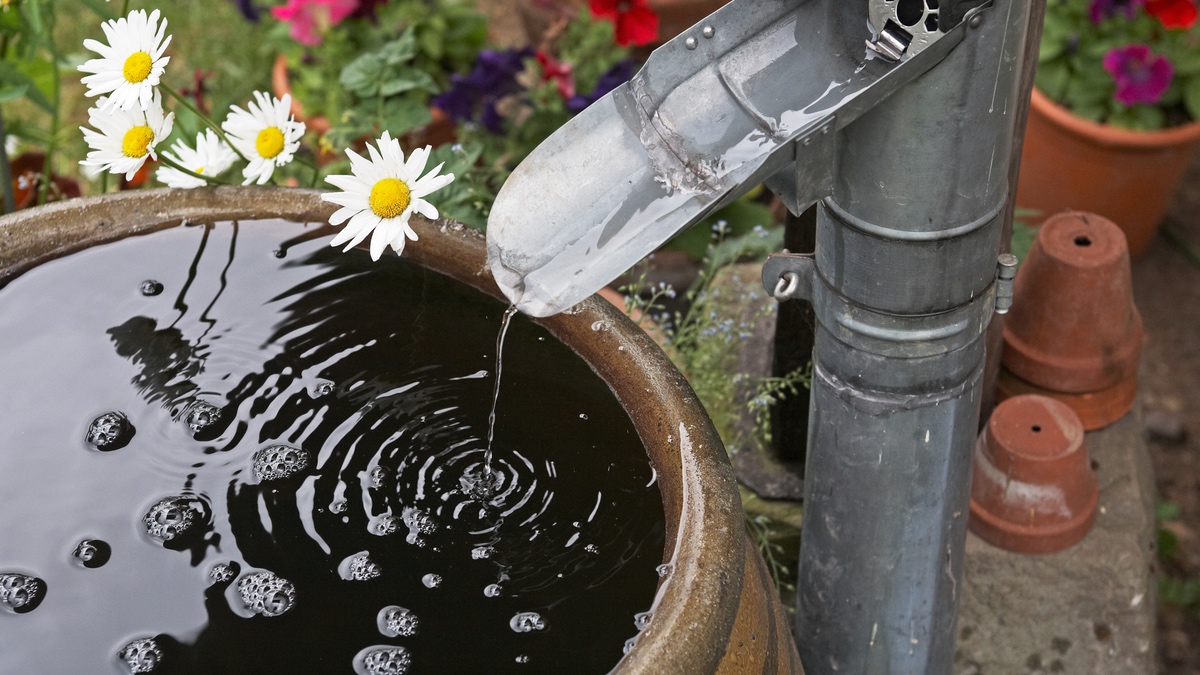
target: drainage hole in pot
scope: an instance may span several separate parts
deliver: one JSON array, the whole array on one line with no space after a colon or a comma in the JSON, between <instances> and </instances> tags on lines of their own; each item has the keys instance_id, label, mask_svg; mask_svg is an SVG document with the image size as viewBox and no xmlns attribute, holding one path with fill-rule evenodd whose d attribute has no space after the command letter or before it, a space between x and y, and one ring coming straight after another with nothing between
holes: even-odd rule
<instances>
[{"instance_id":1,"label":"drainage hole in pot","mask_svg":"<svg viewBox=\"0 0 1200 675\"><path fill-rule=\"evenodd\" d=\"M1039 425L1033 425L1031 428L1033 432L1037 433L1041 433L1042 427Z\"/></svg>"},{"instance_id":2,"label":"drainage hole in pot","mask_svg":"<svg viewBox=\"0 0 1200 675\"><path fill-rule=\"evenodd\" d=\"M1087 236L1081 235L1074 238L1074 242L1076 246L1083 247L1089 247L1092 243L1091 239Z\"/></svg>"}]
</instances>

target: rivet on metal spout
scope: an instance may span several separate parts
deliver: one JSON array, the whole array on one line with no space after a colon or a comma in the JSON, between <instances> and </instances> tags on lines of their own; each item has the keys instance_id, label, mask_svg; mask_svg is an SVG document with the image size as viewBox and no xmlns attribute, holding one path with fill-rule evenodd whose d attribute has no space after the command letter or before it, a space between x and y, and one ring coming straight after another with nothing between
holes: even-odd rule
<instances>
[{"instance_id":1,"label":"rivet on metal spout","mask_svg":"<svg viewBox=\"0 0 1200 675\"><path fill-rule=\"evenodd\" d=\"M1017 270L1018 260L1016 256L1010 253L999 254L996 286L995 303L995 310L997 314L1007 314L1013 303L1013 282Z\"/></svg>"}]
</instances>

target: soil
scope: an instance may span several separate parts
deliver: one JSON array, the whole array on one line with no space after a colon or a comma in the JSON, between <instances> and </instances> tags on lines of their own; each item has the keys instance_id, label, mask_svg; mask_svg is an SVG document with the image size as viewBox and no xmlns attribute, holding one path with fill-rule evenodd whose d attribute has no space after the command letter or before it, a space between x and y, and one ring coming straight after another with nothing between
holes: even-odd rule
<instances>
[{"instance_id":1,"label":"soil","mask_svg":"<svg viewBox=\"0 0 1200 675\"><path fill-rule=\"evenodd\" d=\"M1132 266L1135 300L1144 320L1146 336L1142 359L1140 384L1148 441L1162 511L1178 510L1178 518L1161 523L1177 542L1174 551L1160 551L1160 574L1180 580L1191 579L1200 591L1200 385L1200 278L1200 155L1196 156L1176 196L1155 242ZM1200 675L1200 600L1193 599L1188 607L1173 605L1164 597L1159 602L1158 657L1162 675Z\"/></svg>"}]
</instances>

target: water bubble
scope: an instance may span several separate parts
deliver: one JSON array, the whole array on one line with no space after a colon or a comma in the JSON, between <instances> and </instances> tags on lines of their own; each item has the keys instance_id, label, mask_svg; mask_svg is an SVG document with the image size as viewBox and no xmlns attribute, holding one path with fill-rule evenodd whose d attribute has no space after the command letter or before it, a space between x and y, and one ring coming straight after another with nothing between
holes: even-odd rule
<instances>
[{"instance_id":1,"label":"water bubble","mask_svg":"<svg viewBox=\"0 0 1200 675\"><path fill-rule=\"evenodd\" d=\"M17 613L26 613L36 608L44 598L47 586L45 581L38 578L22 574L9 572L11 573L0 573L0 605Z\"/></svg>"},{"instance_id":2,"label":"water bubble","mask_svg":"<svg viewBox=\"0 0 1200 675\"><path fill-rule=\"evenodd\" d=\"M142 638L131 641L118 652L118 658L124 661L131 674L151 673L163 659L163 653L154 640L150 638Z\"/></svg>"},{"instance_id":3,"label":"water bubble","mask_svg":"<svg viewBox=\"0 0 1200 675\"><path fill-rule=\"evenodd\" d=\"M307 469L310 458L309 453L305 450L284 445L273 445L255 452L253 456L253 473L257 481L280 480L294 475Z\"/></svg>"},{"instance_id":4,"label":"water bubble","mask_svg":"<svg viewBox=\"0 0 1200 675\"><path fill-rule=\"evenodd\" d=\"M476 501L488 501L497 493L503 479L499 472L489 470L486 466L480 466L467 470L459 481L463 493L469 498Z\"/></svg>"},{"instance_id":5,"label":"water bubble","mask_svg":"<svg viewBox=\"0 0 1200 675\"><path fill-rule=\"evenodd\" d=\"M578 417L582 420L587 420L588 418L588 416L586 414L582 413Z\"/></svg>"},{"instance_id":6,"label":"water bubble","mask_svg":"<svg viewBox=\"0 0 1200 675\"><path fill-rule=\"evenodd\" d=\"M86 435L86 442L101 451L112 451L125 447L135 434L135 428L124 414L116 411L103 413L92 421Z\"/></svg>"},{"instance_id":7,"label":"water bubble","mask_svg":"<svg viewBox=\"0 0 1200 675\"><path fill-rule=\"evenodd\" d=\"M295 589L291 582L270 572L260 572L243 576L237 583L237 589L246 608L254 613L267 617L278 616L288 611L295 603Z\"/></svg>"},{"instance_id":8,"label":"water bubble","mask_svg":"<svg viewBox=\"0 0 1200 675\"><path fill-rule=\"evenodd\" d=\"M164 285L160 282L156 280L148 279L140 283L140 291L143 296L156 296L162 293L164 289Z\"/></svg>"},{"instance_id":9,"label":"water bubble","mask_svg":"<svg viewBox=\"0 0 1200 675\"><path fill-rule=\"evenodd\" d=\"M398 520L393 516L389 514L381 515L371 526L370 529L374 534L382 536L393 534L398 528Z\"/></svg>"},{"instance_id":10,"label":"water bubble","mask_svg":"<svg viewBox=\"0 0 1200 675\"><path fill-rule=\"evenodd\" d=\"M331 513L336 514L340 514L345 512L348 507L348 503L344 500L337 500L330 504L329 509Z\"/></svg>"},{"instance_id":11,"label":"water bubble","mask_svg":"<svg viewBox=\"0 0 1200 675\"><path fill-rule=\"evenodd\" d=\"M634 624L637 630L640 631L645 630L649 625L652 618L652 612L641 612L634 615Z\"/></svg>"},{"instance_id":12,"label":"water bubble","mask_svg":"<svg viewBox=\"0 0 1200 675\"><path fill-rule=\"evenodd\" d=\"M438 588L442 582L442 578L439 574L430 573L424 575L421 580L426 587L432 589Z\"/></svg>"},{"instance_id":13,"label":"water bubble","mask_svg":"<svg viewBox=\"0 0 1200 675\"><path fill-rule=\"evenodd\" d=\"M636 643L637 637L628 639L624 644L623 649L623 654L628 654L633 648Z\"/></svg>"},{"instance_id":14,"label":"water bubble","mask_svg":"<svg viewBox=\"0 0 1200 675\"><path fill-rule=\"evenodd\" d=\"M316 395L320 397L327 396L333 393L335 389L334 383L329 381L320 381L315 388Z\"/></svg>"},{"instance_id":15,"label":"water bubble","mask_svg":"<svg viewBox=\"0 0 1200 675\"><path fill-rule=\"evenodd\" d=\"M595 544L587 544L584 548L584 552L594 555L598 553L599 549Z\"/></svg>"},{"instance_id":16,"label":"water bubble","mask_svg":"<svg viewBox=\"0 0 1200 675\"><path fill-rule=\"evenodd\" d=\"M502 592L502 587L498 584L491 584L485 587L483 592L485 596L491 598L500 596Z\"/></svg>"},{"instance_id":17,"label":"water bubble","mask_svg":"<svg viewBox=\"0 0 1200 675\"><path fill-rule=\"evenodd\" d=\"M510 619L510 627L514 632L523 633L544 630L545 624L540 615L534 612L519 612Z\"/></svg>"},{"instance_id":18,"label":"water bubble","mask_svg":"<svg viewBox=\"0 0 1200 675\"><path fill-rule=\"evenodd\" d=\"M397 646L377 646L367 648L356 655L354 663L354 671L359 675L402 675L408 671L412 660L411 656L405 648Z\"/></svg>"},{"instance_id":19,"label":"water bubble","mask_svg":"<svg viewBox=\"0 0 1200 675\"><path fill-rule=\"evenodd\" d=\"M529 656L525 655L519 655L515 658L515 662L519 664L525 664L529 662Z\"/></svg>"},{"instance_id":20,"label":"water bubble","mask_svg":"<svg viewBox=\"0 0 1200 675\"><path fill-rule=\"evenodd\" d=\"M219 408L209 403L202 401L195 401L185 410L185 422L194 434L199 434L212 427L218 422L221 416L221 412Z\"/></svg>"},{"instance_id":21,"label":"water bubble","mask_svg":"<svg viewBox=\"0 0 1200 675\"><path fill-rule=\"evenodd\" d=\"M367 550L345 558L338 566L338 572L342 579L349 581L364 581L379 577L382 569L369 556Z\"/></svg>"},{"instance_id":22,"label":"water bubble","mask_svg":"<svg viewBox=\"0 0 1200 675\"><path fill-rule=\"evenodd\" d=\"M472 548L471 555L472 559L479 560L490 559L495 552L494 547L488 545Z\"/></svg>"},{"instance_id":23,"label":"water bubble","mask_svg":"<svg viewBox=\"0 0 1200 675\"><path fill-rule=\"evenodd\" d=\"M286 248L279 248L272 251L272 255L278 259L282 259L286 257L287 253Z\"/></svg>"},{"instance_id":24,"label":"water bubble","mask_svg":"<svg viewBox=\"0 0 1200 675\"><path fill-rule=\"evenodd\" d=\"M387 481L388 477L388 471L382 466L377 465L370 470L368 474L369 486L377 489L383 487Z\"/></svg>"},{"instance_id":25,"label":"water bubble","mask_svg":"<svg viewBox=\"0 0 1200 675\"><path fill-rule=\"evenodd\" d=\"M388 637L410 637L416 634L419 628L419 618L408 609L394 605L381 609L377 617L377 624L381 633Z\"/></svg>"},{"instance_id":26,"label":"water bubble","mask_svg":"<svg viewBox=\"0 0 1200 675\"><path fill-rule=\"evenodd\" d=\"M657 574L661 577L665 577L669 575L673 570L673 566L670 564L662 564L658 566L657 565L656 570Z\"/></svg>"},{"instance_id":27,"label":"water bubble","mask_svg":"<svg viewBox=\"0 0 1200 675\"><path fill-rule=\"evenodd\" d=\"M111 558L111 548L106 542L99 540L86 539L79 542L71 554L85 567L91 569L102 567Z\"/></svg>"},{"instance_id":28,"label":"water bubble","mask_svg":"<svg viewBox=\"0 0 1200 675\"><path fill-rule=\"evenodd\" d=\"M163 499L158 502L143 516L142 521L149 535L157 540L165 542L170 541L188 532L199 519L202 514L199 504L196 500L183 496L176 496Z\"/></svg>"},{"instance_id":29,"label":"water bubble","mask_svg":"<svg viewBox=\"0 0 1200 675\"><path fill-rule=\"evenodd\" d=\"M209 572L209 576L215 583L224 583L230 581L236 574L235 570L228 564L222 563L218 563L211 568Z\"/></svg>"},{"instance_id":30,"label":"water bubble","mask_svg":"<svg viewBox=\"0 0 1200 675\"><path fill-rule=\"evenodd\" d=\"M425 535L429 535L435 532L437 528L437 523L427 511L413 507L405 507L402 514L403 523L409 528L409 534L406 540L411 544L422 544L421 536Z\"/></svg>"}]
</instances>

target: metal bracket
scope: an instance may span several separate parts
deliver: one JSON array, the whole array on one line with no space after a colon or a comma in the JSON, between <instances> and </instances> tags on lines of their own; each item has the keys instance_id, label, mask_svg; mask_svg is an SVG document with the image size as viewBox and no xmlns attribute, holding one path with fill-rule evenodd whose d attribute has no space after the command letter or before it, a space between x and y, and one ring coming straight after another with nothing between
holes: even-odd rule
<instances>
[{"instance_id":1,"label":"metal bracket","mask_svg":"<svg viewBox=\"0 0 1200 675\"><path fill-rule=\"evenodd\" d=\"M995 313L1000 314L1006 314L1013 304L1014 282L1018 264L1018 258L1010 253L999 254L998 258L995 301Z\"/></svg>"},{"instance_id":2,"label":"metal bracket","mask_svg":"<svg viewBox=\"0 0 1200 675\"><path fill-rule=\"evenodd\" d=\"M782 202L794 215L798 215L814 203L832 193L839 154L837 150L836 117L831 116L828 120L794 142L796 160L779 172L764 181L764 185L779 197Z\"/></svg>"},{"instance_id":3,"label":"metal bracket","mask_svg":"<svg viewBox=\"0 0 1200 675\"><path fill-rule=\"evenodd\" d=\"M815 261L812 254L802 254L783 253L779 254L771 254L765 262L762 269L762 282L765 290L778 301L797 299L811 300L813 280L815 272Z\"/></svg>"}]
</instances>

